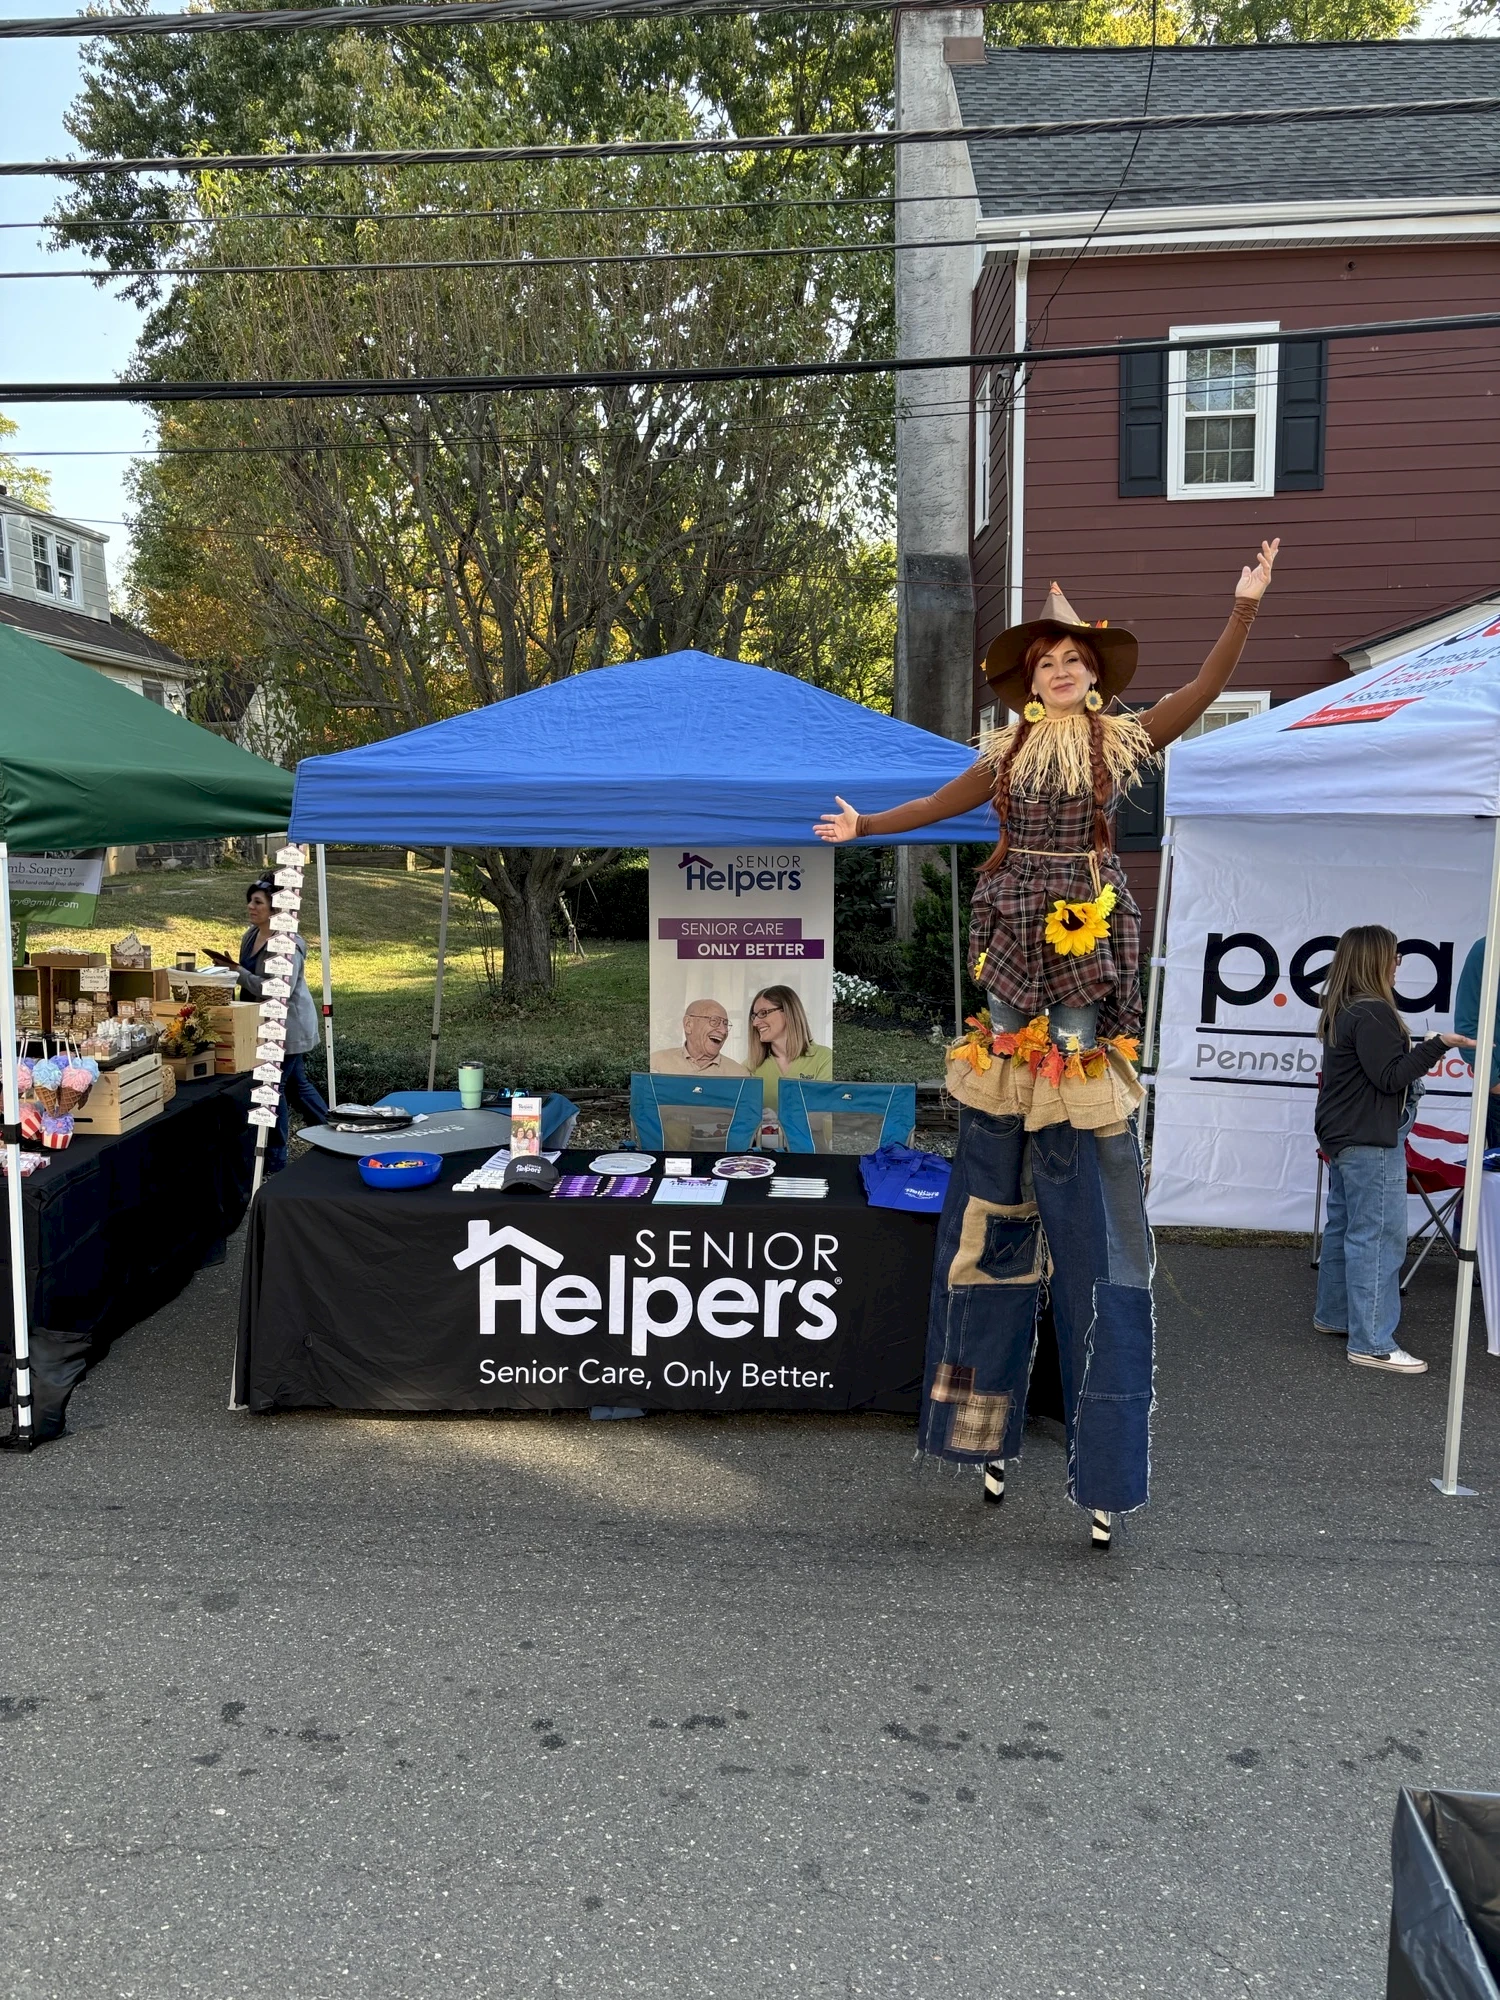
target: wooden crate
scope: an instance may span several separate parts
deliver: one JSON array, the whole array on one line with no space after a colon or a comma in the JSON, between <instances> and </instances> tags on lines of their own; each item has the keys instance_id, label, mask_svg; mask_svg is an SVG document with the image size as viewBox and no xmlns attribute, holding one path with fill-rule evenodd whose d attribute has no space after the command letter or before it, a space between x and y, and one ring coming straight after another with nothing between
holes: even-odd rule
<instances>
[{"instance_id":1,"label":"wooden crate","mask_svg":"<svg viewBox=\"0 0 1500 2000\"><path fill-rule=\"evenodd\" d=\"M218 1074L238 1073L254 1068L259 1024L259 1003L236 1000L223 1006L202 1009L204 1017L215 1036L215 1067ZM155 1003L153 1013L163 1025L175 1016L183 1003L176 1001Z\"/></svg>"},{"instance_id":2,"label":"wooden crate","mask_svg":"<svg viewBox=\"0 0 1500 2000\"><path fill-rule=\"evenodd\" d=\"M164 1106L160 1056L153 1052L101 1074L84 1105L73 1111L75 1130L81 1136L116 1136L125 1134L160 1114Z\"/></svg>"}]
</instances>

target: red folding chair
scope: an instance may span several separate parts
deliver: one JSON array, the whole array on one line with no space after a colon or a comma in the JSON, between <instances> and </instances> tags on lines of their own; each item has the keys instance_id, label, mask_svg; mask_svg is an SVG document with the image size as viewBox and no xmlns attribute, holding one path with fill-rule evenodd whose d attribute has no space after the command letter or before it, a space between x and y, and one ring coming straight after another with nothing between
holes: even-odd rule
<instances>
[{"instance_id":1,"label":"red folding chair","mask_svg":"<svg viewBox=\"0 0 1500 2000\"><path fill-rule=\"evenodd\" d=\"M1462 1193L1468 1136L1419 1122L1414 1124L1406 1142L1407 1193L1422 1200L1428 1217L1411 1240L1417 1251L1399 1283L1403 1294L1428 1255L1439 1241L1457 1258L1456 1212ZM1320 1262L1323 1227L1323 1187L1327 1156L1318 1148L1311 1264L1316 1268Z\"/></svg>"},{"instance_id":2,"label":"red folding chair","mask_svg":"<svg viewBox=\"0 0 1500 2000\"><path fill-rule=\"evenodd\" d=\"M1429 1217L1412 1241L1421 1246L1399 1284L1403 1294L1430 1252L1440 1240L1457 1259L1456 1214L1462 1194L1469 1136L1416 1121L1406 1142L1407 1192L1420 1197Z\"/></svg>"}]
</instances>

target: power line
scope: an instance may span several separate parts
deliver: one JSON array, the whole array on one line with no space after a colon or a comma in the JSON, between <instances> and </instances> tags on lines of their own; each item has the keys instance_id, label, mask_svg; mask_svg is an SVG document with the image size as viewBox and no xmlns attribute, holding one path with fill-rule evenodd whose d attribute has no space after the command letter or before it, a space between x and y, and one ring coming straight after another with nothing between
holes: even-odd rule
<instances>
[{"instance_id":1,"label":"power line","mask_svg":"<svg viewBox=\"0 0 1500 2000\"><path fill-rule=\"evenodd\" d=\"M1203 349L1202 337L1195 340L1136 340L936 357L890 357L629 370L548 371L530 374L205 381L141 380L101 382L0 384L0 403L192 403L407 398L458 395L588 391L852 377L997 367L1115 358L1134 353L1174 353ZM1290 342L1426 335L1500 327L1500 312L1301 328L1257 334L1256 344L1282 346Z\"/></svg>"},{"instance_id":2,"label":"power line","mask_svg":"<svg viewBox=\"0 0 1500 2000\"><path fill-rule=\"evenodd\" d=\"M0 39L102 38L327 29L490 25L771 14L877 13L934 11L952 5L954 0L757 0L592 0L431 0L430 4L359 5L152 15L33 17L0 22Z\"/></svg>"},{"instance_id":3,"label":"power line","mask_svg":"<svg viewBox=\"0 0 1500 2000\"><path fill-rule=\"evenodd\" d=\"M247 172L346 167L379 168L436 165L513 164L806 151L844 151L921 144L966 144L1002 140L1131 134L1147 130L1193 130L1484 114L1500 111L1500 97L1467 97L1351 105L1327 105L1032 121L971 127L834 131L677 139L646 139L563 144L264 153L0 163L0 176L42 176L72 179L109 174Z\"/></svg>"},{"instance_id":4,"label":"power line","mask_svg":"<svg viewBox=\"0 0 1500 2000\"><path fill-rule=\"evenodd\" d=\"M545 269L818 256L893 255L933 250L986 248L985 239L971 236L940 239L884 239L879 241L693 248L681 250L604 251L541 256L480 257L288 263L70 267L0 270L0 280L85 279L101 282L155 278L166 280L197 276L250 277L281 275L356 275L458 270ZM1382 209L1380 220L1428 220L1475 211L1423 206L1410 209ZM1037 325L1044 331L1047 312L1075 266L1093 242L1100 223L1096 222L1047 301Z\"/></svg>"}]
</instances>

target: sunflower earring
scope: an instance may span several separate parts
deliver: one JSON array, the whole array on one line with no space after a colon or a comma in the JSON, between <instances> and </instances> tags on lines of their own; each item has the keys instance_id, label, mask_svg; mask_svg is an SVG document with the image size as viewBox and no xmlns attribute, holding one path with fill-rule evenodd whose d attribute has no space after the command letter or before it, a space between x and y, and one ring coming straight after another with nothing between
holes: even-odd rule
<instances>
[{"instance_id":1,"label":"sunflower earring","mask_svg":"<svg viewBox=\"0 0 1500 2000\"><path fill-rule=\"evenodd\" d=\"M1029 723L1037 724L1046 718L1046 710L1044 704L1039 700L1033 698L1026 703L1022 712L1025 720Z\"/></svg>"},{"instance_id":2,"label":"sunflower earring","mask_svg":"<svg viewBox=\"0 0 1500 2000\"><path fill-rule=\"evenodd\" d=\"M1085 696L1084 705L1089 712L1096 713L1103 709L1104 702L1096 687L1091 686Z\"/></svg>"}]
</instances>

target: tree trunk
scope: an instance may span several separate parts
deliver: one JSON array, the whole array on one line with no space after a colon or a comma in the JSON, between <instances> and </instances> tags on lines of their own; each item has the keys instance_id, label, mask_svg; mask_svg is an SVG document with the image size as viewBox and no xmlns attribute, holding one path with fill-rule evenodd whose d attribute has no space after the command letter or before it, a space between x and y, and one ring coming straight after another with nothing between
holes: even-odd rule
<instances>
[{"instance_id":1,"label":"tree trunk","mask_svg":"<svg viewBox=\"0 0 1500 2000\"><path fill-rule=\"evenodd\" d=\"M503 1002L516 1003L532 1001L552 992L555 983L552 954L551 919L557 896L556 888L539 897L528 880L514 910L502 912L503 960L500 994Z\"/></svg>"}]
</instances>

